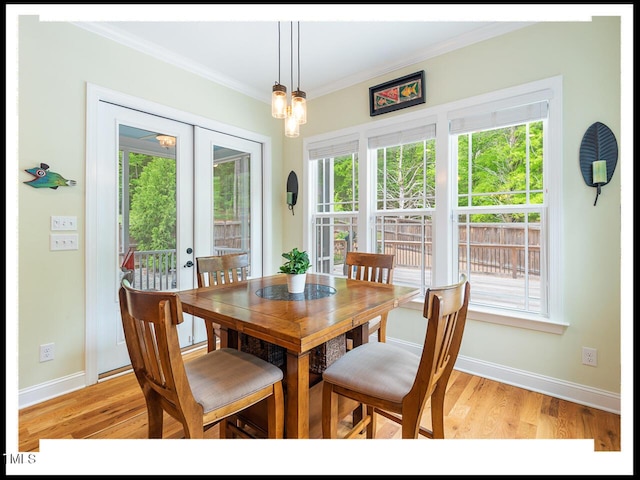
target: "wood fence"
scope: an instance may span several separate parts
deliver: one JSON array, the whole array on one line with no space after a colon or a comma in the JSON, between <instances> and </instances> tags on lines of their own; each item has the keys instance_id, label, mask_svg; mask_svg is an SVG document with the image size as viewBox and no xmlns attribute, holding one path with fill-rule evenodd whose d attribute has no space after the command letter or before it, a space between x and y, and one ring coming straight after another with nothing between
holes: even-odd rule
<instances>
[{"instance_id":1,"label":"wood fence","mask_svg":"<svg viewBox=\"0 0 640 480\"><path fill-rule=\"evenodd\" d=\"M475 272L509 276L515 278L527 272L531 275L540 275L540 232L539 225L529 225L525 243L525 226L521 224L484 224L459 225L459 234L458 261L460 269ZM432 230L432 225L421 225L399 218L395 223L386 223L377 230L378 240L377 250L389 254L395 254L396 267L419 268L423 265L428 269L433 267ZM334 264L341 264L347 251L352 249L357 250L357 242L350 243L345 240L335 240Z\"/></svg>"},{"instance_id":2,"label":"wood fence","mask_svg":"<svg viewBox=\"0 0 640 480\"><path fill-rule=\"evenodd\" d=\"M516 278L523 275L528 271L530 275L540 275L540 231L538 225L529 225L527 242L525 242L525 227L521 224L475 224L459 226L458 262L460 270ZM384 253L395 255L396 267L408 269L433 268L433 258L431 225L424 226L404 221L399 221L395 224L386 223L378 232L378 252L384 247ZM162 290L176 287L176 249L155 251L134 251L134 282L137 288ZM239 221L216 222L214 229L215 240L214 253L218 255L242 250L241 226ZM337 238L334 242L333 266L343 265L347 250L358 250L357 240L351 241Z\"/></svg>"}]
</instances>

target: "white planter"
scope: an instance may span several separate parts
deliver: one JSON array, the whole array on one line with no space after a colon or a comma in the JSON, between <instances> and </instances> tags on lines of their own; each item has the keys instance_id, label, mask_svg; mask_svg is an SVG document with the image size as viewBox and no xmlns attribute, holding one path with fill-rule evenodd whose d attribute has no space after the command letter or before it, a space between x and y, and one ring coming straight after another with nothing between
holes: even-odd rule
<instances>
[{"instance_id":1,"label":"white planter","mask_svg":"<svg viewBox=\"0 0 640 480\"><path fill-rule=\"evenodd\" d=\"M287 274L287 284L289 293L303 293L305 288L306 280L306 273L302 274Z\"/></svg>"}]
</instances>

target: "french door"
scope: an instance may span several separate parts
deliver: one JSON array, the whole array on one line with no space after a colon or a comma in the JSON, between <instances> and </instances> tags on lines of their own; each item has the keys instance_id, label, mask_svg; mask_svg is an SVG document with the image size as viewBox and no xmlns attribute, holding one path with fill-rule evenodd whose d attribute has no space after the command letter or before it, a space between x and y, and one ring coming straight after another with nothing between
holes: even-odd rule
<instances>
[{"instance_id":1,"label":"french door","mask_svg":"<svg viewBox=\"0 0 640 480\"><path fill-rule=\"evenodd\" d=\"M137 289L170 291L188 289L195 287L195 257L243 250L250 253L252 275L260 275L262 270L261 227L261 144L192 125L101 101L98 107L97 159L95 185L97 201L95 214L98 227L96 264L97 374L103 374L130 364L120 317L118 291L122 276L127 274ZM179 326L180 344L184 347L207 340L203 319L184 314L184 323Z\"/></svg>"}]
</instances>

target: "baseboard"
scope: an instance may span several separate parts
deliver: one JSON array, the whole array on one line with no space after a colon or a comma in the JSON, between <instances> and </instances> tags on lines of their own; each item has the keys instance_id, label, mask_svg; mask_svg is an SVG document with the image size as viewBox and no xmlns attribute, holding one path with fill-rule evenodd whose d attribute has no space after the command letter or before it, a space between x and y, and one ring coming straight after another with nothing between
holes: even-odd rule
<instances>
[{"instance_id":1,"label":"baseboard","mask_svg":"<svg viewBox=\"0 0 640 480\"><path fill-rule=\"evenodd\" d=\"M59 396L86 387L86 377L84 372L79 372L37 385L23 389L18 392L18 408L21 409Z\"/></svg>"},{"instance_id":2,"label":"baseboard","mask_svg":"<svg viewBox=\"0 0 640 480\"><path fill-rule=\"evenodd\" d=\"M460 371L539 393L617 414L621 414L621 395L606 391L513 368L459 355L454 368ZM392 343L420 355L422 346L387 337L387 342Z\"/></svg>"},{"instance_id":3,"label":"baseboard","mask_svg":"<svg viewBox=\"0 0 640 480\"><path fill-rule=\"evenodd\" d=\"M621 400L620 395L602 390L512 368L459 355L454 368L460 371L521 388L613 413L620 414L621 410ZM86 380L84 372L80 372L68 376L21 390L18 395L18 408L20 409L86 387ZM395 344L420 355L422 346L392 338L387 338L387 342Z\"/></svg>"}]
</instances>

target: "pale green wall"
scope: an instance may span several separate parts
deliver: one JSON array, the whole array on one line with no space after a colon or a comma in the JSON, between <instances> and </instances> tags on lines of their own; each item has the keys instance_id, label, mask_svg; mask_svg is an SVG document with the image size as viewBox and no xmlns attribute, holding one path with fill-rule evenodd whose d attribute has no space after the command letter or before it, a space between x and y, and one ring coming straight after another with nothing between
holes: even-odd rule
<instances>
[{"instance_id":1,"label":"pale green wall","mask_svg":"<svg viewBox=\"0 0 640 480\"><path fill-rule=\"evenodd\" d=\"M84 265L84 246L79 251L50 253L48 246L50 215L77 215L81 239L85 223L85 86L88 82L230 124L273 138L274 184L269 197L276 213L266 224L273 229L273 258L279 259L281 252L302 243L302 214L293 216L282 206L285 180L290 169L302 174L302 138L283 140L281 124L271 120L269 106L68 24L40 23L33 17L21 18L19 34L19 162L17 174L19 210L19 336L18 347L19 389L34 386L84 370ZM426 71L427 103L410 111L558 75L564 75L564 186L565 251L564 255L566 319L571 325L562 336L473 321L468 322L461 355L619 394L620 390L620 167L593 208L594 190L583 183L578 164L578 150L584 130L596 120L608 124L620 142L620 20L616 16L583 23L552 22L536 25L456 51L309 102L309 122L301 128L301 135L309 136L369 122L368 87L422 69ZM79 181L75 188L35 189L20 184L30 177L22 171L44 161L63 176ZM392 312L389 335L421 344L420 313L403 309ZM598 348L598 368L581 366L581 346ZM38 345L51 342L56 343L56 361L38 363ZM397 317L401 314L412 329L402 329Z\"/></svg>"},{"instance_id":2,"label":"pale green wall","mask_svg":"<svg viewBox=\"0 0 640 480\"><path fill-rule=\"evenodd\" d=\"M475 321L468 321L460 355L619 394L621 373L620 304L620 245L621 241L620 162L631 161L619 157L616 171L594 208L595 190L584 183L579 167L579 149L584 131L597 120L610 127L620 143L621 112L620 65L620 17L600 17L591 22L553 22L538 24L430 59L426 61L321 98L310 104L304 135L311 136L374 121L381 117L369 117L368 87L423 69L426 73L426 104L387 114L393 116L505 88L559 75L563 75L563 137L564 247L563 258L566 321L572 325L561 335ZM418 344L422 343L425 330L420 311L398 309L391 312L388 335ZM599 365L594 368L581 363L581 346L597 348ZM298 141L296 156L301 157L302 142ZM293 244L300 241L293 238L288 241Z\"/></svg>"}]
</instances>

